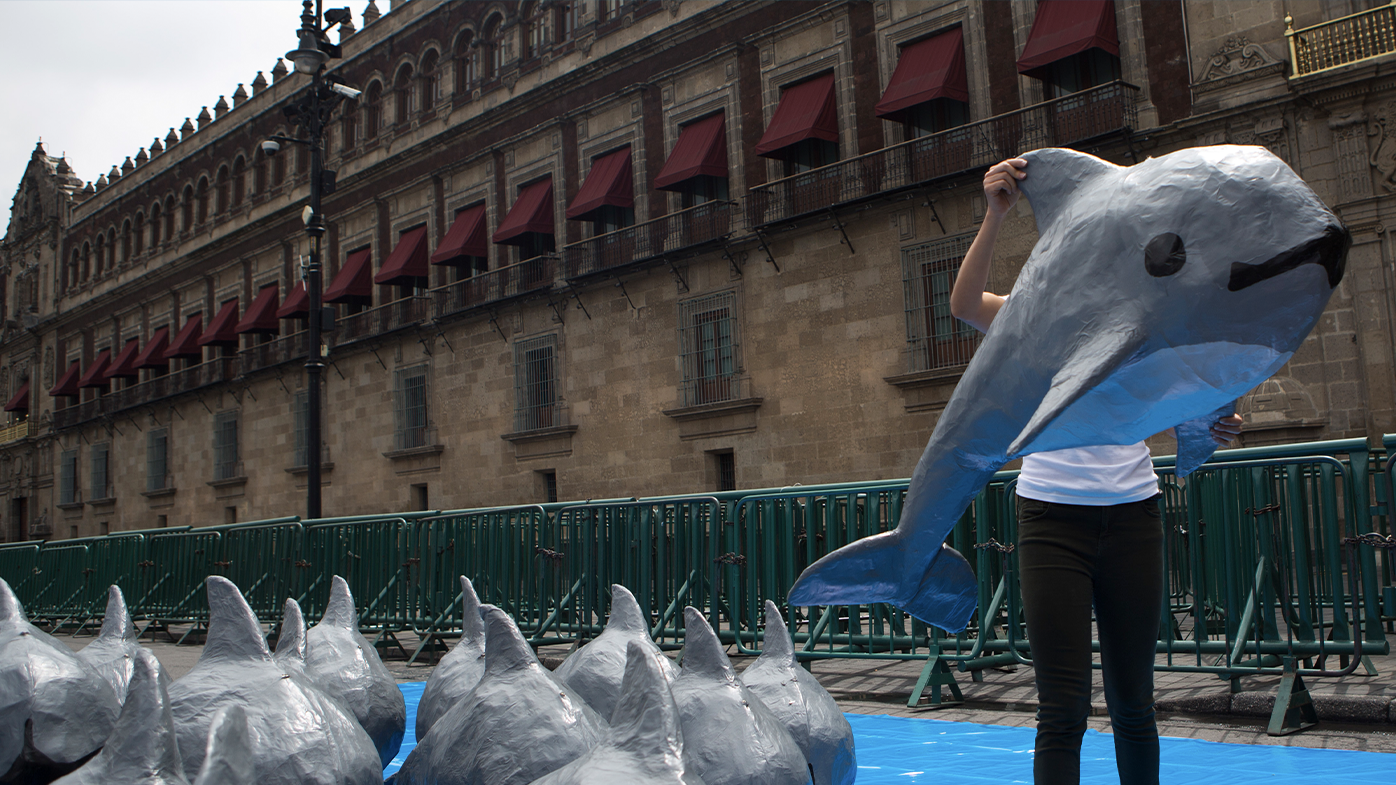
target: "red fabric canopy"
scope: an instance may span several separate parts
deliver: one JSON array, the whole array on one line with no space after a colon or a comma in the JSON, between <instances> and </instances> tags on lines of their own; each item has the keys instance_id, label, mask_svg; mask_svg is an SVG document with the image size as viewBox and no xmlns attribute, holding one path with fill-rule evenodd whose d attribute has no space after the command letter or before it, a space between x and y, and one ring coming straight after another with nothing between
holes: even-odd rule
<instances>
[{"instance_id":1,"label":"red fabric canopy","mask_svg":"<svg viewBox=\"0 0 1396 785\"><path fill-rule=\"evenodd\" d=\"M566 212L568 219L585 220L598 209L606 205L624 208L634 208L631 154L629 146L594 160L586 179Z\"/></svg>"},{"instance_id":2,"label":"red fabric canopy","mask_svg":"<svg viewBox=\"0 0 1396 785\"><path fill-rule=\"evenodd\" d=\"M104 377L108 380L115 378L137 378L138 374L135 362L139 352L139 340L134 338L129 340L104 373Z\"/></svg>"},{"instance_id":3,"label":"red fabric canopy","mask_svg":"<svg viewBox=\"0 0 1396 785\"><path fill-rule=\"evenodd\" d=\"M704 175L725 178L729 176L725 132L725 118L722 112L683 126L673 150L654 182L656 189L676 190L676 186L697 176Z\"/></svg>"},{"instance_id":4,"label":"red fabric canopy","mask_svg":"<svg viewBox=\"0 0 1396 785\"><path fill-rule=\"evenodd\" d=\"M372 304L371 249L367 248L350 253L340 271L324 294L323 302L365 305Z\"/></svg>"},{"instance_id":5,"label":"red fabric canopy","mask_svg":"<svg viewBox=\"0 0 1396 785\"><path fill-rule=\"evenodd\" d=\"M522 187L515 203L492 238L496 244L518 244L525 233L554 234L553 215L553 193L551 176Z\"/></svg>"},{"instance_id":6,"label":"red fabric canopy","mask_svg":"<svg viewBox=\"0 0 1396 785\"><path fill-rule=\"evenodd\" d=\"M276 316L281 319L309 317L309 299L305 284L302 280L296 284L281 306L276 312Z\"/></svg>"},{"instance_id":7,"label":"red fabric canopy","mask_svg":"<svg viewBox=\"0 0 1396 785\"><path fill-rule=\"evenodd\" d=\"M209 325L197 342L200 347L211 345L236 346L238 339L235 329L238 318L238 308L239 302L236 297L223 304Z\"/></svg>"},{"instance_id":8,"label":"red fabric canopy","mask_svg":"<svg viewBox=\"0 0 1396 785\"><path fill-rule=\"evenodd\" d=\"M470 257L488 258L488 238L486 232L486 208L484 204L478 204L458 212L455 219L442 242L430 259L432 265L465 265Z\"/></svg>"},{"instance_id":9,"label":"red fabric canopy","mask_svg":"<svg viewBox=\"0 0 1396 785\"><path fill-rule=\"evenodd\" d=\"M26 380L12 398L4 405L3 410L9 412L21 411L27 413L29 409L29 403L30 381Z\"/></svg>"},{"instance_id":10,"label":"red fabric canopy","mask_svg":"<svg viewBox=\"0 0 1396 785\"><path fill-rule=\"evenodd\" d=\"M785 148L808 139L819 139L838 142L838 123L834 97L834 75L830 73L795 85L785 89L770 123L755 150L759 156L779 158Z\"/></svg>"},{"instance_id":11,"label":"red fabric canopy","mask_svg":"<svg viewBox=\"0 0 1396 785\"><path fill-rule=\"evenodd\" d=\"M428 278L429 272L426 237L427 227L423 225L402 233L396 246L389 255L378 274L373 277L376 284L414 285L420 279Z\"/></svg>"},{"instance_id":12,"label":"red fabric canopy","mask_svg":"<svg viewBox=\"0 0 1396 785\"><path fill-rule=\"evenodd\" d=\"M181 358L202 359L202 351L199 343L202 327L202 314L197 314L187 320L163 355L166 359Z\"/></svg>"},{"instance_id":13,"label":"red fabric canopy","mask_svg":"<svg viewBox=\"0 0 1396 785\"><path fill-rule=\"evenodd\" d=\"M962 27L956 27L943 33L902 47L898 63L885 92L875 109L877 116L896 120L904 109L939 98L948 98L968 103L969 99Z\"/></svg>"},{"instance_id":14,"label":"red fabric canopy","mask_svg":"<svg viewBox=\"0 0 1396 785\"><path fill-rule=\"evenodd\" d=\"M163 368L168 365L165 355L169 342L169 327L162 327L157 329L144 348L136 358L134 362L134 368L158 367Z\"/></svg>"},{"instance_id":15,"label":"red fabric canopy","mask_svg":"<svg viewBox=\"0 0 1396 785\"><path fill-rule=\"evenodd\" d=\"M253 333L258 334L279 334L279 323L276 311L279 303L279 283L273 283L260 289L256 297L234 329L235 334Z\"/></svg>"},{"instance_id":16,"label":"red fabric canopy","mask_svg":"<svg viewBox=\"0 0 1396 785\"><path fill-rule=\"evenodd\" d=\"M110 350L102 350L84 373L78 383L78 388L98 388L107 386L108 382L105 373L111 359Z\"/></svg>"},{"instance_id":17,"label":"red fabric canopy","mask_svg":"<svg viewBox=\"0 0 1396 785\"><path fill-rule=\"evenodd\" d=\"M1022 54L1017 62L1018 72L1036 77L1035 72L1057 61L1093 48L1099 48L1113 55L1120 55L1113 0L1041 0L1038 4L1035 20Z\"/></svg>"},{"instance_id":18,"label":"red fabric canopy","mask_svg":"<svg viewBox=\"0 0 1396 785\"><path fill-rule=\"evenodd\" d=\"M78 381L81 374L81 361L74 361L60 378L58 382L48 393L53 397L76 397L81 393L78 385Z\"/></svg>"}]
</instances>

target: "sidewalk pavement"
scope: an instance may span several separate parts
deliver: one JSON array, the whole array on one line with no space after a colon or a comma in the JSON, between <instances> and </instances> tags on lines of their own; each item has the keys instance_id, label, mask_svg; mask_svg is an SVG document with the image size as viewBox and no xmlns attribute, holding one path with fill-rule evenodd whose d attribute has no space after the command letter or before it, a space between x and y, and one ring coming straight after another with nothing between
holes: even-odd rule
<instances>
[{"instance_id":1,"label":"sidewalk pavement","mask_svg":"<svg viewBox=\"0 0 1396 785\"><path fill-rule=\"evenodd\" d=\"M1396 656L1370 657L1377 674L1367 675L1364 667L1343 678L1304 677L1319 720L1318 726L1282 738L1267 736L1266 728L1281 679L1277 676L1242 677L1239 692L1232 694L1230 683L1211 674L1156 672L1155 691L1161 734L1236 743L1332 748L1396 753ZM855 660L815 660L812 672L846 712L903 716L1015 726L1033 726L1037 701L1031 666L984 670L982 682L952 669L964 698L962 705L931 709L927 695L916 709L905 706L925 661ZM172 680L191 670L202 651L202 645L176 645L162 632L154 642L148 635L140 642L154 653ZM386 652L385 664L400 683L428 680L433 666L424 659L410 667L396 645ZM1099 670L1095 674L1090 727L1110 731ZM547 667L554 668L569 654L568 646L542 647L538 656ZM93 639L62 634L55 637L78 651ZM418 641L409 633L397 635L408 654ZM733 665L740 671L754 661L753 657L732 656ZM1336 657L1331 657L1327 667L1337 668Z\"/></svg>"}]
</instances>

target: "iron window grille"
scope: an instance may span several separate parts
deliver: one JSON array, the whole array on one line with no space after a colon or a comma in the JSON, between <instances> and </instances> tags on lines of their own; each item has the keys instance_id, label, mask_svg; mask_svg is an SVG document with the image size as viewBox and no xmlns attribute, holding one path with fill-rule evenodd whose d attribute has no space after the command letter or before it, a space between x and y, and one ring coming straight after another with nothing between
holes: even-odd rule
<instances>
[{"instance_id":1,"label":"iron window grille","mask_svg":"<svg viewBox=\"0 0 1396 785\"><path fill-rule=\"evenodd\" d=\"M238 437L238 411L227 411L218 413L215 417L214 440L214 481L233 479L239 476L240 468Z\"/></svg>"},{"instance_id":2,"label":"iron window grille","mask_svg":"<svg viewBox=\"0 0 1396 785\"><path fill-rule=\"evenodd\" d=\"M89 498L93 501L112 498L112 491L109 474L110 462L110 445L104 443L91 446L90 465L91 463Z\"/></svg>"},{"instance_id":3,"label":"iron window grille","mask_svg":"<svg viewBox=\"0 0 1396 785\"><path fill-rule=\"evenodd\" d=\"M951 313L950 296L959 267L973 240L971 233L905 249L902 254L909 362L911 372L963 366L968 363L983 336L970 325L955 318Z\"/></svg>"},{"instance_id":4,"label":"iron window grille","mask_svg":"<svg viewBox=\"0 0 1396 785\"><path fill-rule=\"evenodd\" d=\"M60 480L59 484L60 492L60 504L77 504L80 500L78 495L77 478L78 454L77 450L67 450L62 452L60 460Z\"/></svg>"},{"instance_id":5,"label":"iron window grille","mask_svg":"<svg viewBox=\"0 0 1396 785\"><path fill-rule=\"evenodd\" d=\"M427 442L428 428L427 395L427 375L425 365L412 368L398 370L395 374L395 449L402 450L425 446Z\"/></svg>"},{"instance_id":6,"label":"iron window grille","mask_svg":"<svg viewBox=\"0 0 1396 785\"><path fill-rule=\"evenodd\" d=\"M682 396L684 406L695 406L740 398L740 377L739 338L735 316L736 296L733 290L683 301L679 305L679 341L683 371Z\"/></svg>"},{"instance_id":7,"label":"iron window grille","mask_svg":"<svg viewBox=\"0 0 1396 785\"><path fill-rule=\"evenodd\" d=\"M158 491L167 489L171 486L170 482L168 458L168 432L164 429L155 429L147 433L146 457L147 491Z\"/></svg>"},{"instance_id":8,"label":"iron window grille","mask_svg":"<svg viewBox=\"0 0 1396 785\"><path fill-rule=\"evenodd\" d=\"M552 427L563 424L561 420L558 396L557 353L557 335L549 334L515 342L515 386L516 396L515 431L527 431Z\"/></svg>"}]
</instances>

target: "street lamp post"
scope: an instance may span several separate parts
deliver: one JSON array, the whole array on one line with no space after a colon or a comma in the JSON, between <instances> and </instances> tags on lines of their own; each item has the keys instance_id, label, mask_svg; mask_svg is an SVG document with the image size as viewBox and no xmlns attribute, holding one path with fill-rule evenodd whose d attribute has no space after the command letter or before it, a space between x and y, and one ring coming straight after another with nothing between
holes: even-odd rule
<instances>
[{"instance_id":1,"label":"street lamp post","mask_svg":"<svg viewBox=\"0 0 1396 785\"><path fill-rule=\"evenodd\" d=\"M264 151L274 155L282 142L302 144L310 149L310 195L304 215L309 251L303 277L308 299L307 357L305 365L307 385L307 426L306 430L307 492L306 518L321 518L321 380L325 363L321 334L326 320L322 298L322 241L326 226L321 211L321 197L334 192L335 172L323 168L323 132L333 111L342 99L358 97L359 91L322 74L328 60L340 57L340 48L327 40L330 27L350 20L350 9L332 9L323 13L327 25L322 27L319 0L304 0L299 33L300 47L287 53L297 72L309 75L313 84L307 95L282 109L299 130L297 138L274 136L263 144Z\"/></svg>"}]
</instances>

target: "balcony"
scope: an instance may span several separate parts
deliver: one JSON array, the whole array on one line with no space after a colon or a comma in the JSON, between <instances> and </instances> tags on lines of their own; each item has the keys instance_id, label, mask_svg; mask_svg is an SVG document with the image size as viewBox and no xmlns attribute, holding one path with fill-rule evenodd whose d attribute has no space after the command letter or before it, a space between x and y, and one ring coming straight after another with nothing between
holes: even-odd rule
<instances>
[{"instance_id":1,"label":"balcony","mask_svg":"<svg viewBox=\"0 0 1396 785\"><path fill-rule=\"evenodd\" d=\"M28 437L32 433L30 423L27 419L22 421L0 428L0 443L7 443Z\"/></svg>"},{"instance_id":2,"label":"balcony","mask_svg":"<svg viewBox=\"0 0 1396 785\"><path fill-rule=\"evenodd\" d=\"M147 380L109 393L92 400L54 411L53 417L54 429L62 429L93 419L101 415L132 408L158 400L230 380L234 377L235 366L233 357L219 357L212 360Z\"/></svg>"},{"instance_id":3,"label":"balcony","mask_svg":"<svg viewBox=\"0 0 1396 785\"><path fill-rule=\"evenodd\" d=\"M632 264L659 258L666 254L694 249L725 238L732 230L733 202L715 201L691 207L648 221L564 246L565 277L570 280Z\"/></svg>"},{"instance_id":4,"label":"balcony","mask_svg":"<svg viewBox=\"0 0 1396 785\"><path fill-rule=\"evenodd\" d=\"M336 322L333 338L336 346L343 345L382 335L415 325L429 318L429 297L422 295L412 295L398 300L341 317Z\"/></svg>"},{"instance_id":5,"label":"balcony","mask_svg":"<svg viewBox=\"0 0 1396 785\"><path fill-rule=\"evenodd\" d=\"M497 303L534 292L546 290L552 287L557 265L557 257L545 255L526 260L515 264L478 274L470 278L430 290L433 312L437 318L452 314Z\"/></svg>"},{"instance_id":6,"label":"balcony","mask_svg":"<svg viewBox=\"0 0 1396 785\"><path fill-rule=\"evenodd\" d=\"M278 337L271 341L240 350L238 356L240 373L246 375L256 371L306 357L306 331L300 331L290 335Z\"/></svg>"},{"instance_id":7,"label":"balcony","mask_svg":"<svg viewBox=\"0 0 1396 785\"><path fill-rule=\"evenodd\" d=\"M1289 45L1292 68L1291 78L1327 71L1382 56L1396 51L1396 7L1390 4L1297 30L1292 29L1292 17L1286 16L1286 35Z\"/></svg>"},{"instance_id":8,"label":"balcony","mask_svg":"<svg viewBox=\"0 0 1396 785\"><path fill-rule=\"evenodd\" d=\"M1137 87L1118 81L957 127L751 188L747 202L749 225L760 227L794 220L833 208L887 195L974 170L981 170L1003 159L1032 149L1075 145L1116 133L1127 133L1137 127Z\"/></svg>"}]
</instances>

